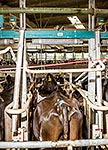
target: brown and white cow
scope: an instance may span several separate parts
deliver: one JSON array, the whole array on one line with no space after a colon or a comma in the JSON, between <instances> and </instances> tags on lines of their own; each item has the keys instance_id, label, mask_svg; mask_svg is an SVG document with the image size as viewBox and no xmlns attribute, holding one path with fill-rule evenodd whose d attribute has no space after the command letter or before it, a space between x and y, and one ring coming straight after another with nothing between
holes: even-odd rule
<instances>
[{"instance_id":1,"label":"brown and white cow","mask_svg":"<svg viewBox=\"0 0 108 150\"><path fill-rule=\"evenodd\" d=\"M82 137L82 128L83 118L78 106L78 101L74 98L73 97L70 99L63 94L65 93L57 84L57 83L52 74L49 73L44 80L43 83L39 89L39 91L37 94L37 105L33 115L33 131L35 136L37 140L44 141L48 141L67 140L72 140L81 139Z\"/></svg>"}]
</instances>

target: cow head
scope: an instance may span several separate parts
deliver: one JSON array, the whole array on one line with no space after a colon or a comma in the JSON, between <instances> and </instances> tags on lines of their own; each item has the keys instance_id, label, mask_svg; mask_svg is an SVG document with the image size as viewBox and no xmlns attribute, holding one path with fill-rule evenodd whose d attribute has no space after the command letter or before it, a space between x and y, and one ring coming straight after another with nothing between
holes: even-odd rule
<instances>
[{"instance_id":1,"label":"cow head","mask_svg":"<svg viewBox=\"0 0 108 150\"><path fill-rule=\"evenodd\" d=\"M2 86L4 90L9 90L10 88L10 87L14 86L14 77L13 77L9 75L7 75L5 80L1 83L1 87Z\"/></svg>"},{"instance_id":2,"label":"cow head","mask_svg":"<svg viewBox=\"0 0 108 150\"><path fill-rule=\"evenodd\" d=\"M40 94L51 94L52 92L57 90L57 83L53 75L49 73L48 73L43 81L43 84L40 86L39 91Z\"/></svg>"}]
</instances>

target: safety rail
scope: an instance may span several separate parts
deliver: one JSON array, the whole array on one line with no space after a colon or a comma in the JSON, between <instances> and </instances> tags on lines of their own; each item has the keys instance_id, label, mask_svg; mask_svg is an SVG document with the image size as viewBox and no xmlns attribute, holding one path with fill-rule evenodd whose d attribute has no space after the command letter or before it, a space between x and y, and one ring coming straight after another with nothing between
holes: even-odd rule
<instances>
[{"instance_id":1,"label":"safety rail","mask_svg":"<svg viewBox=\"0 0 108 150\"><path fill-rule=\"evenodd\" d=\"M35 141L19 142L0 142L0 148L32 148L30 149L35 148L60 148L73 146L71 147L76 147L91 146L89 147L94 146L104 146L106 145L107 147L108 143L108 139L82 139L84 140L80 140L70 141L72 140L66 141L59 141L55 142L49 141Z\"/></svg>"}]
</instances>

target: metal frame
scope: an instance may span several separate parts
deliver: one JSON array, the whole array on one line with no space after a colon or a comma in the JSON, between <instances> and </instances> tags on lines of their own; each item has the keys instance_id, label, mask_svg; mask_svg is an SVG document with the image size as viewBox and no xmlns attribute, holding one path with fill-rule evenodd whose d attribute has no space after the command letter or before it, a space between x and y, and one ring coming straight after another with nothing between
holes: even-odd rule
<instances>
[{"instance_id":1,"label":"metal frame","mask_svg":"<svg viewBox=\"0 0 108 150\"><path fill-rule=\"evenodd\" d=\"M95 78L96 80L95 73L97 72L92 71L94 72L88 72L88 98L93 102L95 102ZM90 133L91 128L90 125L91 127L91 122L95 123L94 122L94 114L89 105L87 105L87 102L84 108L85 115L87 116L87 120L88 132L88 140L91 136L91 131ZM95 58L95 38L92 38L88 40L88 46L89 60L94 60ZM88 14L88 27L89 31L94 31L95 23L95 15ZM89 0L89 9L95 9L95 0ZM92 66L92 61L89 61L88 66L89 67L91 68Z\"/></svg>"},{"instance_id":2,"label":"metal frame","mask_svg":"<svg viewBox=\"0 0 108 150\"><path fill-rule=\"evenodd\" d=\"M94 31L80 30L26 30L24 36L24 38L28 39L27 38L33 39L37 38L38 39L56 39L54 38L59 39L72 39L70 38L75 39L86 39L95 38L95 33ZM16 38L19 38L20 34L19 31L11 30L0 30L0 39L5 39L3 38L7 39L14 38L12 39ZM100 33L100 38L103 39L107 39L108 37L108 32L104 33Z\"/></svg>"},{"instance_id":3,"label":"metal frame","mask_svg":"<svg viewBox=\"0 0 108 150\"><path fill-rule=\"evenodd\" d=\"M32 7L27 8L29 7L23 8L16 8L18 7L14 8L9 8L5 7L7 8L0 8L0 13L33 13L31 14L35 13L39 14L37 13L46 13L51 14L49 13L60 14L92 14L90 15L97 14L108 14L108 9L96 9L96 8L94 9L90 8L92 9L88 8L59 8L53 7L55 8L51 7L34 7L30 8Z\"/></svg>"},{"instance_id":4,"label":"metal frame","mask_svg":"<svg viewBox=\"0 0 108 150\"><path fill-rule=\"evenodd\" d=\"M16 148L14 149L19 148L34 148L32 149L37 148L54 148L54 147L58 148L71 146L74 147L90 146L92 146L107 145L108 143L108 139L95 139L97 140L92 139L88 139L88 140L85 139L83 140L67 141L59 141L55 142L49 141L44 141L42 142L38 141L22 142L0 142L0 148Z\"/></svg>"},{"instance_id":5,"label":"metal frame","mask_svg":"<svg viewBox=\"0 0 108 150\"><path fill-rule=\"evenodd\" d=\"M21 68L22 64L23 50L24 35L24 30L20 30L20 35L18 49L17 60L16 67L15 80L14 91L13 100L14 104L13 102L14 106L13 104L13 109L18 109L19 105L19 96L20 90L21 76ZM16 132L17 130L17 122L18 116L17 115L13 115L12 118L12 133ZM13 134L12 137L13 139Z\"/></svg>"},{"instance_id":6,"label":"metal frame","mask_svg":"<svg viewBox=\"0 0 108 150\"><path fill-rule=\"evenodd\" d=\"M76 39L88 39L95 38L95 32L91 31L81 30L77 31L67 30L27 30L26 29L25 34L23 30L19 31L11 30L1 30L0 33L0 38L6 38L4 39L13 38L18 38L20 39L19 43L18 52L18 57L16 71L16 76L14 97L13 101L14 101L13 109L18 109L19 95L20 82L21 72L21 68L22 58L23 52L24 52L24 56L26 53L25 51L23 51L24 37L25 39L29 38L33 39L34 38L40 39L44 38L47 39L51 38L56 39L71 39L69 38ZM25 8L25 4L24 7L16 8L0 8L0 13L20 13L20 27L23 28L25 25L25 21L24 23L22 18L26 19L25 18L25 13L50 13L71 14L92 14L90 15L99 14L108 14L108 9L104 9L84 8L44 8L40 7L36 8ZM53 142L49 141L41 142L0 142L0 148L44 148L59 147L78 146L88 146L107 145L108 143L108 139L99 139L93 140L91 139L87 140L83 139L85 140L67 141L63 141ZM16 124L17 118L15 114L13 117L13 121L12 132L15 132L16 130ZM102 33L100 34L100 38L108 38L108 32L104 33ZM25 57L23 62L23 66L25 66L26 57ZM24 70L23 75L27 74L26 73L26 70ZM90 71L97 71L98 68L95 69ZM24 86L25 80L25 78L23 78L24 83L23 84ZM89 70L90 69L86 69L85 72ZM76 70L73 71L77 72ZM48 72L50 71L48 70L47 70ZM24 2L23 0L21 1ZM22 95L24 94L23 92Z\"/></svg>"}]
</instances>

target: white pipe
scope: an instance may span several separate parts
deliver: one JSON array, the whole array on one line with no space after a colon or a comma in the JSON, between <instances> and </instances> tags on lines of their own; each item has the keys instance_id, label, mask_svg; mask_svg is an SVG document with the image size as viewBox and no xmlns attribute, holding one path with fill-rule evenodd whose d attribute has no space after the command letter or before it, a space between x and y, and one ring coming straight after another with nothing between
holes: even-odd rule
<instances>
[{"instance_id":1,"label":"white pipe","mask_svg":"<svg viewBox=\"0 0 108 150\"><path fill-rule=\"evenodd\" d=\"M102 104L102 82L101 71L97 71L96 74L96 79L97 87L96 85L97 89L97 102L100 107ZM96 50L96 59L100 59L100 31L98 30L96 30L95 35ZM98 115L99 119L98 120L98 124L100 129L103 129L103 112L102 111L98 111ZM100 62L96 67L97 69L101 67L101 65L104 65L100 63L102 62Z\"/></svg>"},{"instance_id":2,"label":"white pipe","mask_svg":"<svg viewBox=\"0 0 108 150\"><path fill-rule=\"evenodd\" d=\"M74 81L76 82L85 75L86 75L86 72L84 72L80 74Z\"/></svg>"},{"instance_id":3,"label":"white pipe","mask_svg":"<svg viewBox=\"0 0 108 150\"><path fill-rule=\"evenodd\" d=\"M26 39L24 39L24 45L23 60L23 64L22 79L22 91L21 104L21 108L22 108L26 107L27 93L27 77L26 68L27 64L26 59ZM30 110L26 109L26 111L22 113L21 114L21 118L28 118L22 121L21 122L21 128L23 128L27 131L23 133L23 139L24 141L28 141L29 127L29 122L28 124L29 120L29 116L27 115L29 115L28 111Z\"/></svg>"},{"instance_id":4,"label":"white pipe","mask_svg":"<svg viewBox=\"0 0 108 150\"><path fill-rule=\"evenodd\" d=\"M13 100L13 109L18 109L19 105L19 94L20 86L21 72L22 59L23 47L24 34L24 30L20 30L19 44L18 47L17 62L16 68L15 81L14 91ZM12 133L16 132L17 130L17 115L13 115L12 118Z\"/></svg>"},{"instance_id":5,"label":"white pipe","mask_svg":"<svg viewBox=\"0 0 108 150\"><path fill-rule=\"evenodd\" d=\"M50 72L51 73L66 73L79 72L91 72L95 71L95 72L99 71L103 71L105 69L105 65L104 68L102 65L102 67L98 69L94 68L88 68L84 69L86 68L78 69L55 69L41 70L34 70L26 69L27 73L37 74L41 74L45 73L45 74Z\"/></svg>"},{"instance_id":6,"label":"white pipe","mask_svg":"<svg viewBox=\"0 0 108 150\"><path fill-rule=\"evenodd\" d=\"M24 109L16 109L18 110L12 109L13 106L13 102L10 103L10 104L6 106L5 111L7 113L12 115L16 115L20 114L26 110Z\"/></svg>"},{"instance_id":7,"label":"white pipe","mask_svg":"<svg viewBox=\"0 0 108 150\"><path fill-rule=\"evenodd\" d=\"M108 136L108 114L105 115L106 121L106 133ZM108 102L104 100L102 100L103 105L107 106L108 108Z\"/></svg>"},{"instance_id":8,"label":"white pipe","mask_svg":"<svg viewBox=\"0 0 108 150\"><path fill-rule=\"evenodd\" d=\"M0 51L0 55L7 53L9 50L12 56L13 61L16 62L16 58L14 53L11 47L9 45L5 50L2 50Z\"/></svg>"},{"instance_id":9,"label":"white pipe","mask_svg":"<svg viewBox=\"0 0 108 150\"><path fill-rule=\"evenodd\" d=\"M38 73L40 74L43 73L41 74L45 73L45 74L50 72L51 73L66 73L79 72L83 72L84 75L84 72L91 72L95 71L93 72L101 71L105 70L105 66L101 60L97 61L95 61L92 67L93 68L89 68L75 69L54 69L40 70L35 69L37 70L31 70L26 68L26 72L29 73L36 74L34 73L38 74ZM97 64L98 62L98 66L100 63L100 68L94 68Z\"/></svg>"},{"instance_id":10,"label":"white pipe","mask_svg":"<svg viewBox=\"0 0 108 150\"><path fill-rule=\"evenodd\" d=\"M108 107L108 102L104 100L102 100L102 103L106 106Z\"/></svg>"},{"instance_id":11,"label":"white pipe","mask_svg":"<svg viewBox=\"0 0 108 150\"><path fill-rule=\"evenodd\" d=\"M96 76L95 78L95 73L93 70L92 72L88 72L88 97L91 101L95 102L95 80ZM92 38L90 40L89 38L88 44L89 42L89 46L88 49L89 47L88 51L89 55L89 60L93 60L91 61L89 61L88 66L90 68L94 66L95 68L96 66L96 61L92 61L95 60L95 40L96 39ZM89 125L90 127L90 122ZM89 116L88 117L89 119ZM89 130L90 132L90 129Z\"/></svg>"},{"instance_id":12,"label":"white pipe","mask_svg":"<svg viewBox=\"0 0 108 150\"><path fill-rule=\"evenodd\" d=\"M13 102L8 105L5 110L6 112L7 113L13 115L18 115L26 111L29 107L32 100L32 95L30 91L27 95L28 99L26 102L26 104L24 108L20 109L13 109Z\"/></svg>"},{"instance_id":13,"label":"white pipe","mask_svg":"<svg viewBox=\"0 0 108 150\"><path fill-rule=\"evenodd\" d=\"M71 87L72 79L72 73L70 73L69 76L70 88L71 91L72 89L72 85ZM69 96L71 99L71 92Z\"/></svg>"},{"instance_id":14,"label":"white pipe","mask_svg":"<svg viewBox=\"0 0 108 150\"><path fill-rule=\"evenodd\" d=\"M82 82L87 79L88 75L86 75L83 79L79 80Z\"/></svg>"},{"instance_id":15,"label":"white pipe","mask_svg":"<svg viewBox=\"0 0 108 150\"><path fill-rule=\"evenodd\" d=\"M17 110L13 109L6 109L6 113L13 115L18 115L25 112L27 110L25 109L15 109Z\"/></svg>"},{"instance_id":16,"label":"white pipe","mask_svg":"<svg viewBox=\"0 0 108 150\"><path fill-rule=\"evenodd\" d=\"M108 136L108 114L105 115L106 121L106 133Z\"/></svg>"},{"instance_id":17,"label":"white pipe","mask_svg":"<svg viewBox=\"0 0 108 150\"><path fill-rule=\"evenodd\" d=\"M59 141L55 142L49 141L33 141L27 142L29 141L25 142L0 142L0 148L17 148L15 149L20 148L59 148L68 147L70 145L74 147L90 146L106 145L108 145L108 139L83 139L85 140L80 140L70 141L72 140L66 141Z\"/></svg>"},{"instance_id":18,"label":"white pipe","mask_svg":"<svg viewBox=\"0 0 108 150\"><path fill-rule=\"evenodd\" d=\"M72 87L78 91L79 91L79 92L86 101L88 105L89 105L91 109L102 111L104 111L108 110L108 107L106 106L98 106L90 101L90 99L88 99L88 98L85 94L83 90L79 87L78 87L72 83L71 82Z\"/></svg>"},{"instance_id":19,"label":"white pipe","mask_svg":"<svg viewBox=\"0 0 108 150\"><path fill-rule=\"evenodd\" d=\"M87 97L88 93L88 92L84 90L79 87L78 87L74 84L67 81L65 81L69 84L71 84L71 85L75 90L79 91L79 92L86 101L90 108L96 110L104 111L108 110L108 102L106 106L97 106L95 103L91 102L89 98ZM106 102L104 101L103 101L104 103Z\"/></svg>"}]
</instances>

